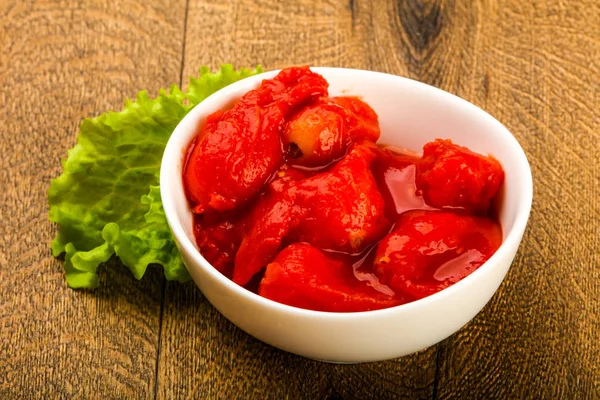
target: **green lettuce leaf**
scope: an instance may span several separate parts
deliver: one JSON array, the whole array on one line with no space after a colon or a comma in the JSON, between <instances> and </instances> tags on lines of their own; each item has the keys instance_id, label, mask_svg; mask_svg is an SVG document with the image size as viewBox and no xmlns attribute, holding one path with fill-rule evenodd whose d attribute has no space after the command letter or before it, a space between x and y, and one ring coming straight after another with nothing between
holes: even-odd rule
<instances>
[{"instance_id":1,"label":"green lettuce leaf","mask_svg":"<svg viewBox=\"0 0 600 400\"><path fill-rule=\"evenodd\" d=\"M168 90L160 90L158 97L150 99L146 91L140 92L134 102L127 100L122 111L106 113L82 122L76 146L68 152L68 158L62 161L64 173L52 181L48 192L50 220L59 224L59 233L51 244L54 257L65 253L64 266L68 285L74 288L92 288L98 285L97 268L115 254L137 279L141 279L150 263L163 265L165 278L185 282L189 277L170 232L162 206L159 188L159 172L162 155L167 142L175 127L192 108L214 92L240 79L262 72L261 68L236 70L230 65L223 65L215 74L203 66L199 78L191 78L188 90L184 92L174 85Z\"/></svg>"}]
</instances>

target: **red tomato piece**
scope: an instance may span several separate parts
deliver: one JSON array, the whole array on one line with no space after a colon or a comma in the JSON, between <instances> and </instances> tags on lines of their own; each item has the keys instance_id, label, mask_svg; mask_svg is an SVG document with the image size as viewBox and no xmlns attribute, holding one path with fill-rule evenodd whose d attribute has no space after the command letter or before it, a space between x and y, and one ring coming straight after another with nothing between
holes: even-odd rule
<instances>
[{"instance_id":1,"label":"red tomato piece","mask_svg":"<svg viewBox=\"0 0 600 400\"><path fill-rule=\"evenodd\" d=\"M298 208L294 206L292 199L285 193L273 193L266 196L257 208L257 216L249 232L243 239L235 259L235 267L233 273L233 281L243 286L247 284L253 276L272 260L279 250L282 242L298 219Z\"/></svg>"},{"instance_id":2,"label":"red tomato piece","mask_svg":"<svg viewBox=\"0 0 600 400\"><path fill-rule=\"evenodd\" d=\"M380 128L377 113L366 103L357 97L349 96L339 96L331 99L334 103L338 104L351 111L356 118L357 116L357 121L352 124L350 134L354 141L358 141L363 139L375 142L379 139L380 133Z\"/></svg>"},{"instance_id":3,"label":"red tomato piece","mask_svg":"<svg viewBox=\"0 0 600 400\"><path fill-rule=\"evenodd\" d=\"M346 157L341 160L329 171L304 180L292 188L297 189L296 203L303 205L307 210L305 217L300 221L297 228L291 235L294 241L304 241L323 249L346 252L351 254L360 252L383 236L391 225L384 215L385 207L384 201L371 172L370 166L376 156L375 147L366 143L354 145Z\"/></svg>"},{"instance_id":4,"label":"red tomato piece","mask_svg":"<svg viewBox=\"0 0 600 400\"><path fill-rule=\"evenodd\" d=\"M334 104L319 104L303 108L288 124L282 136L282 140L288 164L312 167L324 166L343 157L350 142L345 114L347 113L342 107Z\"/></svg>"},{"instance_id":5,"label":"red tomato piece","mask_svg":"<svg viewBox=\"0 0 600 400\"><path fill-rule=\"evenodd\" d=\"M298 68L283 69L273 80L264 80L258 89L250 91L239 99L230 110L216 112L208 117L189 156L183 177L188 197L193 206L194 212L199 214L211 209L218 211L227 211L244 204L251 198L256 195L272 174L277 171L282 161L280 136L284 128L287 117L292 114L307 101L327 94L327 83L321 76L310 71L308 67Z\"/></svg>"},{"instance_id":6,"label":"red tomato piece","mask_svg":"<svg viewBox=\"0 0 600 400\"><path fill-rule=\"evenodd\" d=\"M319 172L308 170L295 168L287 164L283 164L280 169L275 175L273 179L269 184L268 190L276 192L283 192L287 190L291 186L297 182L315 175Z\"/></svg>"},{"instance_id":7,"label":"red tomato piece","mask_svg":"<svg viewBox=\"0 0 600 400\"><path fill-rule=\"evenodd\" d=\"M235 268L233 272L233 281L241 285L246 285L254 275L270 262L280 249L282 241L289 232L297 223L304 211L298 206L294 204L294 199L288 189L299 181L306 178L309 173L283 165L278 173L249 215L247 224L249 228L241 243L235 259Z\"/></svg>"},{"instance_id":8,"label":"red tomato piece","mask_svg":"<svg viewBox=\"0 0 600 400\"><path fill-rule=\"evenodd\" d=\"M218 221L206 221L205 215L195 217L194 230L197 245L203 257L216 269L228 278L232 278L235 255L242 240L244 221L238 218L228 218Z\"/></svg>"},{"instance_id":9,"label":"red tomato piece","mask_svg":"<svg viewBox=\"0 0 600 400\"><path fill-rule=\"evenodd\" d=\"M343 157L350 143L366 140L376 142L380 134L377 114L365 103L354 97L338 97L331 99L327 97L319 98L314 105L306 107L289 122L282 136L287 162L293 165L312 167L325 166Z\"/></svg>"},{"instance_id":10,"label":"red tomato piece","mask_svg":"<svg viewBox=\"0 0 600 400\"><path fill-rule=\"evenodd\" d=\"M264 80L260 88L264 88L261 94L262 98L261 105L272 102L277 103L285 115L289 116L298 111L299 107L308 104L313 100L323 96L327 96L328 82L320 75L311 71L307 65L302 67L292 67L281 70L277 76L271 80Z\"/></svg>"},{"instance_id":11,"label":"red tomato piece","mask_svg":"<svg viewBox=\"0 0 600 400\"><path fill-rule=\"evenodd\" d=\"M301 308L329 312L353 312L374 310L395 306L403 303L404 299L399 296L391 296L377 291L365 282L361 282L355 279L352 273L352 266L339 261L307 243L297 243L289 246L279 253L272 263L268 265L258 290L259 295L277 302Z\"/></svg>"},{"instance_id":12,"label":"red tomato piece","mask_svg":"<svg viewBox=\"0 0 600 400\"><path fill-rule=\"evenodd\" d=\"M447 207L454 207L463 208L469 212L486 214L489 210L491 201L498 191L504 179L504 172L499 162L493 158L475 153L464 147L454 144L449 140L442 140L438 139L425 145L422 160L418 163L417 180L417 187L421 190L426 201L431 206L440 208Z\"/></svg>"},{"instance_id":13,"label":"red tomato piece","mask_svg":"<svg viewBox=\"0 0 600 400\"><path fill-rule=\"evenodd\" d=\"M375 156L374 152L368 145L355 145L346 157L345 157L328 172L324 172L297 182L290 182L284 192L272 197L258 213L236 256L233 281L243 286L276 255L284 241L293 242L299 241L306 242L323 249L354 253L358 253L384 235L390 225L384 214L384 202L372 175L369 167Z\"/></svg>"},{"instance_id":14,"label":"red tomato piece","mask_svg":"<svg viewBox=\"0 0 600 400\"><path fill-rule=\"evenodd\" d=\"M502 242L502 231L498 224L487 218L457 214L443 211L414 211L403 214L397 222L397 228L382 240L377 247L374 268L379 280L396 292L404 293L416 300L438 292L461 280L477 269L498 249Z\"/></svg>"}]
</instances>

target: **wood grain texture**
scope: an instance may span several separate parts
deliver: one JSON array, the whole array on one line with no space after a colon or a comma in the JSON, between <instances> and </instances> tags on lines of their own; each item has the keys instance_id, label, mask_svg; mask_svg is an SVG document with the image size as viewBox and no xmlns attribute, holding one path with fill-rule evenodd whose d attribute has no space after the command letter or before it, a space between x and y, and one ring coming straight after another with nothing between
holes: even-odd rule
<instances>
[{"instance_id":1,"label":"wood grain texture","mask_svg":"<svg viewBox=\"0 0 600 400\"><path fill-rule=\"evenodd\" d=\"M600 287L597 283L600 276L600 124L600 9L598 3L548 1L510 2L492 6L484 2L469 10L456 8L456 12L473 15L479 29L476 44L481 50L471 53L470 62L487 80L486 99L481 104L507 126L519 140L528 155L534 179L534 202L528 230L514 264L500 290L483 312L442 347L439 387L439 398L600 398ZM459 89L458 93L477 103L485 99L476 93Z\"/></svg>"},{"instance_id":2,"label":"wood grain texture","mask_svg":"<svg viewBox=\"0 0 600 400\"><path fill-rule=\"evenodd\" d=\"M0 195L0 399L66 398L153 398L163 278L154 272L138 283L122 266L111 264L103 268L100 289L90 293L67 289L61 263L50 255L49 243L57 228L48 222L46 193L50 180L60 173L60 159L74 143L80 120L119 107L144 87L155 93L159 87L179 80L185 8L185 2L97 1L1 1L0 8L0 177L3 187Z\"/></svg>"},{"instance_id":3,"label":"wood grain texture","mask_svg":"<svg viewBox=\"0 0 600 400\"><path fill-rule=\"evenodd\" d=\"M600 398L600 82L600 6L597 1L519 0L460 2L445 0L299 0L41 1L0 1L0 180L4 185L0 201L0 398L329 398ZM331 365L300 358L274 349L251 338L220 316L192 284L164 283L157 270L138 282L114 260L102 270L101 287L91 294L67 289L59 261L52 259L48 245L56 230L47 220L46 192L50 179L60 172L59 160L73 144L80 119L116 108L142 88L152 92L196 73L200 65L215 67L228 61L240 67L261 63L266 70L297 64L337 66L377 70L414 78L457 94L490 112L513 132L529 157L534 178L534 201L530 223L521 248L504 284L483 311L461 331L435 347L397 360L361 365Z\"/></svg>"},{"instance_id":4,"label":"wood grain texture","mask_svg":"<svg viewBox=\"0 0 600 400\"><path fill-rule=\"evenodd\" d=\"M427 398L432 397L435 372L436 349L432 348L410 357L362 366L339 366L319 363L278 351L255 340L229 323L214 310L196 289L188 288L182 293L180 285L168 285L165 300L159 367L158 395L162 398L232 398L248 396L254 398L392 398L396 397ZM190 1L186 36L184 76L193 74L200 64L217 67L219 63L230 60L237 65L247 66L259 63L267 70L296 64L327 65L360 68L383 67L368 59L374 34L380 35L379 41L394 37L389 30L374 32L369 28L377 17L376 25L389 23L388 14L375 16L373 5L330 1L273 2L246 0L225 2ZM187 329L184 341L181 337L182 326Z\"/></svg>"}]
</instances>

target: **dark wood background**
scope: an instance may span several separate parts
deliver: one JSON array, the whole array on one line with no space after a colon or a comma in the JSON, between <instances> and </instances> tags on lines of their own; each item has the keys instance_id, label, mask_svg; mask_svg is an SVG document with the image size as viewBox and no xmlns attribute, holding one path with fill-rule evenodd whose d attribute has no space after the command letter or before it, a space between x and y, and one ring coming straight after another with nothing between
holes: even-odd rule
<instances>
[{"instance_id":1,"label":"dark wood background","mask_svg":"<svg viewBox=\"0 0 600 400\"><path fill-rule=\"evenodd\" d=\"M600 8L598 0L371 1L163 0L103 0L43 1L0 0L0 395L1 399L66 398L289 398L326 399L359 398L600 398ZM59 160L74 143L81 119L117 108L143 88L153 93L173 83L184 84L203 64L215 68L221 63L272 69L297 64L361 68L408 76L445 89L481 106L505 124L516 136L527 153L533 171L535 191L531 219L521 248L503 285L481 314L451 338L418 354L386 362L357 365L329 365L300 358L268 347L235 328L216 312L193 284L167 283L155 269L139 283L116 261L102 268L100 289L90 293L68 289L60 262L51 256L49 245L57 227L48 222L46 194L50 179L61 173Z\"/></svg>"}]
</instances>

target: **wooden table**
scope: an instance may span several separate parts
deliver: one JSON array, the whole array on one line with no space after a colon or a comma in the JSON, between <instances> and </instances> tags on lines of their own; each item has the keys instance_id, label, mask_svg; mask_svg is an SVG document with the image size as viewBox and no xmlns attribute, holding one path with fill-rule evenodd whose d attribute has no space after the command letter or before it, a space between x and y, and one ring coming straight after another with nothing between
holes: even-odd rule
<instances>
[{"instance_id":1,"label":"wooden table","mask_svg":"<svg viewBox=\"0 0 600 400\"><path fill-rule=\"evenodd\" d=\"M0 399L66 398L308 398L564 398L600 398L600 9L597 0L495 1L398 1L138 0L41 1L0 0L0 334ZM527 153L533 171L535 191L531 218L521 249L501 288L482 312L462 330L436 346L402 359L359 365L328 365L284 353L254 340L219 315L193 284L167 283L156 269L138 282L116 261L102 268L100 288L92 292L70 290L65 283L61 262L51 257L49 243L58 229L48 221L46 193L50 180L62 172L59 160L73 146L81 120L119 107L143 88L153 93L173 83L184 84L203 64L213 68L228 62L243 67L260 63L267 70L295 64L338 66L376 70L411 77L450 91L480 106L502 121L516 136Z\"/></svg>"}]
</instances>

